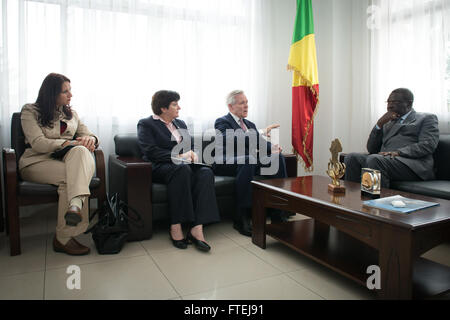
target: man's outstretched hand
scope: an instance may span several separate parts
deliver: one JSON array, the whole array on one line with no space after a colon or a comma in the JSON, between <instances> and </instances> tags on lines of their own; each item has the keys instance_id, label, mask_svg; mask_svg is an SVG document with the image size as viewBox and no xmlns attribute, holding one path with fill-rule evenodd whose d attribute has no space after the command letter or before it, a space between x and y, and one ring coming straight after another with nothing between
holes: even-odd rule
<instances>
[{"instance_id":1,"label":"man's outstretched hand","mask_svg":"<svg viewBox=\"0 0 450 320\"><path fill-rule=\"evenodd\" d=\"M263 135L267 136L269 139L271 136L271 134L270 133L272 129L280 127L280 125L278 124L272 124L270 125L266 128L264 130Z\"/></svg>"}]
</instances>

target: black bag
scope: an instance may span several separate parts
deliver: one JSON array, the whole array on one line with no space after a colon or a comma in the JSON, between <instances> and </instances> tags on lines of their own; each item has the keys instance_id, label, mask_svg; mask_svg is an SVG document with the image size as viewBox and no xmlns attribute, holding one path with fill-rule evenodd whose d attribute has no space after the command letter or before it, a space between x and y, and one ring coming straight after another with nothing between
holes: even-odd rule
<instances>
[{"instance_id":1,"label":"black bag","mask_svg":"<svg viewBox=\"0 0 450 320\"><path fill-rule=\"evenodd\" d=\"M59 150L52 153L51 152L51 157L56 160L62 160L68 151L74 147L76 146L72 145L67 145L67 146Z\"/></svg>"},{"instance_id":2,"label":"black bag","mask_svg":"<svg viewBox=\"0 0 450 320\"><path fill-rule=\"evenodd\" d=\"M120 252L128 236L128 220L134 223L138 223L141 219L139 214L125 203L119 199L119 194L115 193L111 198L106 200L103 206L93 213L91 219L97 214L99 214L99 219L97 223L87 231L84 233L92 232L92 236L99 254L116 254ZM127 210L132 210L136 218L131 220L127 215Z\"/></svg>"}]
</instances>

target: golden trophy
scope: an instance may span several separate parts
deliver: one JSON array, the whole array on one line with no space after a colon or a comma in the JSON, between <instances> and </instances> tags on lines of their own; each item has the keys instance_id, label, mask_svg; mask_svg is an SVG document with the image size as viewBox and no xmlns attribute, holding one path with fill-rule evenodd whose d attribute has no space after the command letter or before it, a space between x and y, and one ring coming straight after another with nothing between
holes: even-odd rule
<instances>
[{"instance_id":1,"label":"golden trophy","mask_svg":"<svg viewBox=\"0 0 450 320\"><path fill-rule=\"evenodd\" d=\"M335 139L331 144L330 151L332 156L328 164L328 169L326 172L332 180L332 184L328 184L328 190L334 193L345 193L345 187L340 185L340 179L344 176L345 172L345 164L338 161L338 153L342 151L342 147L339 139Z\"/></svg>"}]
</instances>

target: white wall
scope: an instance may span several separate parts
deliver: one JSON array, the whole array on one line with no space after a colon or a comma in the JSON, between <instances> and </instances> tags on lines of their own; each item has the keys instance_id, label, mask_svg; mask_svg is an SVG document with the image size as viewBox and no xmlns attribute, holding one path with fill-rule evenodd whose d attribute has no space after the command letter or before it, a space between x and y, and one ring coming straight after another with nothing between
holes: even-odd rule
<instances>
[{"instance_id":1,"label":"white wall","mask_svg":"<svg viewBox=\"0 0 450 320\"><path fill-rule=\"evenodd\" d=\"M363 132L351 132L351 122L356 120L354 110L362 107L360 90L369 85L369 81L363 82L367 74L361 71L361 67L368 63L368 54L365 50L366 29L364 30L365 18L364 14L368 0L313 0L314 19L318 65L320 92L320 102L314 125L314 169L313 174L324 175L330 156L329 148L333 139L339 138L345 152L356 151L362 151L368 135L368 129ZM275 106L269 116L269 123L276 122L281 123L280 142L286 153L292 151L291 138L292 118L291 75L286 68L292 36L296 10L296 0L285 0L283 1L274 1L273 20L274 18L273 39L275 48L272 67L273 102ZM299 175L311 174L304 171L299 163Z\"/></svg>"}]
</instances>

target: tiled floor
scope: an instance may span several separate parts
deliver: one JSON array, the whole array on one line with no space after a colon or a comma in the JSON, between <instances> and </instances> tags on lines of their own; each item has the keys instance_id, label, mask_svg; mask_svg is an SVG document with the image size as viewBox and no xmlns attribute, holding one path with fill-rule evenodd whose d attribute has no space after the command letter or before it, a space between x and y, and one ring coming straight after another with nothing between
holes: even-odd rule
<instances>
[{"instance_id":1,"label":"tiled floor","mask_svg":"<svg viewBox=\"0 0 450 320\"><path fill-rule=\"evenodd\" d=\"M373 293L338 274L325 268L268 237L267 248L263 250L252 244L250 238L242 236L233 229L231 221L226 220L205 228L206 239L212 247L212 251L208 253L201 253L191 246L186 250L180 250L173 247L169 239L167 229L162 225L157 225L152 240L127 243L119 255L99 255L96 251L90 235L83 235L78 238L82 243L89 244L92 250L88 256L74 257L54 252L51 245L55 224L56 205L40 206L37 211L21 219L22 245L22 254L15 257L9 257L9 244L4 233L0 234L0 299L221 299L283 300L300 299L317 300L326 299L374 299ZM444 244L425 254L429 258L450 266L450 244ZM78 265L81 271L81 289L68 289L66 284L70 275L66 272L69 265ZM302 219L298 214L294 219Z\"/></svg>"}]
</instances>

